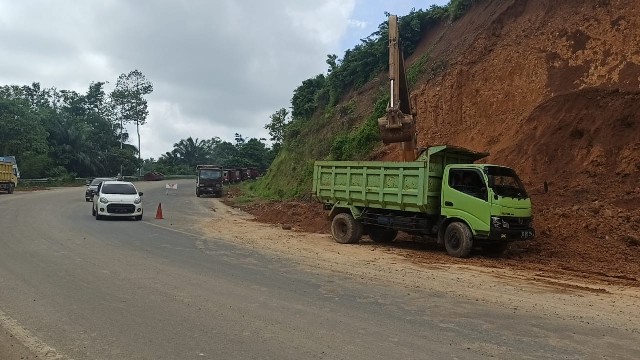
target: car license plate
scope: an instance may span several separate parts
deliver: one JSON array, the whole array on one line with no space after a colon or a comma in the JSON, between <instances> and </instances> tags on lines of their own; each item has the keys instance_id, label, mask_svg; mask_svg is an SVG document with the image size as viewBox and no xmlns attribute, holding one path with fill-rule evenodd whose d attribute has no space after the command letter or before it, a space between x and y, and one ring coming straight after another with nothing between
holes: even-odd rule
<instances>
[{"instance_id":1,"label":"car license plate","mask_svg":"<svg viewBox=\"0 0 640 360\"><path fill-rule=\"evenodd\" d=\"M521 239L528 239L533 237L534 235L533 231L522 231L521 234Z\"/></svg>"}]
</instances>

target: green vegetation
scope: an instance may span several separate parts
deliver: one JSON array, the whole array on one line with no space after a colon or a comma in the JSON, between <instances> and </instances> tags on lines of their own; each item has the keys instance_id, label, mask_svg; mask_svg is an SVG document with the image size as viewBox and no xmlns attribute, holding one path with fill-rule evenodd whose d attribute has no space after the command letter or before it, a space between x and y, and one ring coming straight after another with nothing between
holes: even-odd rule
<instances>
[{"instance_id":1,"label":"green vegetation","mask_svg":"<svg viewBox=\"0 0 640 360\"><path fill-rule=\"evenodd\" d=\"M128 140L128 135L124 130L124 124L133 119L141 126L146 118L146 102L143 97L151 91L149 82L144 80L148 85L144 93L131 91L125 87L117 88L110 95L104 92L104 82L94 82L90 84L86 94L81 94L74 91L51 88L41 88L39 83L22 86L14 85L0 86L0 155L15 155L23 178L45 178L70 179L81 177L115 175L123 169L125 173L133 173L140 165L137 148L120 142ZM135 108L137 103L139 110L135 118L129 117L132 113L126 109ZM140 79L145 79L141 72L135 70L124 77L134 74Z\"/></svg>"},{"instance_id":2,"label":"green vegetation","mask_svg":"<svg viewBox=\"0 0 640 360\"><path fill-rule=\"evenodd\" d=\"M279 137L276 151L277 155L263 178L245 188L247 199L258 197L270 199L281 199L305 197L310 193L314 161L327 159L338 160L365 160L375 148L381 145L377 122L378 118L384 116L389 98L386 85L380 89L372 109L358 109L353 98L345 99L353 90L361 87L388 69L388 25L386 21L378 25L378 30L347 51L340 60L336 54L327 55L328 70L326 75L320 74L304 81L294 90L291 102L291 119L273 114L267 128L278 129ZM447 6L432 6L427 10L413 10L407 15L399 18L399 28L405 59L412 55L425 33L441 23L458 20L476 0L452 0ZM442 61L434 61L428 54L424 54L413 63L407 71L409 86L415 85L421 79L431 79L439 75L448 65Z\"/></svg>"},{"instance_id":3,"label":"green vegetation","mask_svg":"<svg viewBox=\"0 0 640 360\"><path fill-rule=\"evenodd\" d=\"M427 64L430 58L428 54L424 54L407 69L406 72L408 86L410 87L414 86L424 73L426 69Z\"/></svg>"},{"instance_id":4,"label":"green vegetation","mask_svg":"<svg viewBox=\"0 0 640 360\"><path fill-rule=\"evenodd\" d=\"M181 140L174 144L174 149L164 154L156 161L152 159L146 159L143 167L144 171L158 171L165 174L193 174L197 164L213 164L222 166L226 168L234 168L255 167L261 172L265 171L275 156L274 150L267 147L262 139L251 138L247 140L240 134L235 134L235 144L216 138L204 140L189 138Z\"/></svg>"},{"instance_id":5,"label":"green vegetation","mask_svg":"<svg viewBox=\"0 0 640 360\"><path fill-rule=\"evenodd\" d=\"M249 185L248 190L263 198L279 199L306 196L310 190L314 161L325 159L347 160L364 159L381 143L376 120L384 115L389 96L385 85L380 89L372 109L362 109L369 102L346 97L388 69L388 25L386 20L370 35L339 58L334 54L327 55L328 71L305 80L293 91L290 114L284 107L274 113L265 127L269 132L273 146L269 149L265 139L245 139L238 133L232 143L216 138L202 140L189 137L174 144L174 149L162 155L159 160L149 159L141 160L136 146L124 144L130 137L123 127L127 121L135 123L139 135L139 126L144 125L148 110L144 96L153 91L153 87L138 70L120 76L112 93L106 95L103 82L91 83L86 94L52 88L43 90L37 82L27 86L0 86L0 155L16 155L23 178L41 178L72 179L76 177L113 176L122 168L125 175L134 174L140 166L144 171L159 171L165 174L192 174L196 164L205 163L218 164L227 168L254 167L268 171L262 179ZM432 6L427 10L414 10L398 19L405 59L414 52L426 32L443 22L458 20L477 0L453 0L446 6ZM425 53L407 71L409 85L414 85L422 79L435 77L446 68L447 63L434 61Z\"/></svg>"},{"instance_id":6,"label":"green vegetation","mask_svg":"<svg viewBox=\"0 0 640 360\"><path fill-rule=\"evenodd\" d=\"M337 136L331 147L330 156L332 160L364 160L368 155L380 141L380 136L378 128L378 118L383 117L390 97L391 96L387 95L382 97L377 101L371 114L363 125L351 132L345 134L341 134Z\"/></svg>"},{"instance_id":7,"label":"green vegetation","mask_svg":"<svg viewBox=\"0 0 640 360\"><path fill-rule=\"evenodd\" d=\"M449 12L450 20L453 21L457 20L463 16L471 7L476 0L450 0L449 6Z\"/></svg>"}]
</instances>

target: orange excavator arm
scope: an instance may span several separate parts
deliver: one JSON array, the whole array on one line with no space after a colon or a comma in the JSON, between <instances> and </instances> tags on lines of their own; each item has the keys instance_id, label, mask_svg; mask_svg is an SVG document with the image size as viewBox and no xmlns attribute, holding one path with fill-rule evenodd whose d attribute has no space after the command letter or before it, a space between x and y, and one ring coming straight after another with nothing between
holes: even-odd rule
<instances>
[{"instance_id":1,"label":"orange excavator arm","mask_svg":"<svg viewBox=\"0 0 640 360\"><path fill-rule=\"evenodd\" d=\"M416 157L416 130L414 113L411 107L410 99L405 69L404 58L399 43L398 19L396 15L389 15L389 74L390 100L388 104L386 116L378 119L378 125L383 143L385 144L396 143L402 143L402 153L404 161L414 161Z\"/></svg>"}]
</instances>

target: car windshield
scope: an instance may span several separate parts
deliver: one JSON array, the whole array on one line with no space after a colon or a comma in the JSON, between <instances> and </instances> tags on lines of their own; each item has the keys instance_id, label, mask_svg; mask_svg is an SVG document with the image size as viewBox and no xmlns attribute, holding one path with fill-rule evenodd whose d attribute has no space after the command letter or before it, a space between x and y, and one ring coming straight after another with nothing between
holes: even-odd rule
<instances>
[{"instance_id":1,"label":"car windshield","mask_svg":"<svg viewBox=\"0 0 640 360\"><path fill-rule=\"evenodd\" d=\"M221 177L221 173L223 173L219 170L200 170L200 172L199 177L202 179L218 179Z\"/></svg>"},{"instance_id":2,"label":"car windshield","mask_svg":"<svg viewBox=\"0 0 640 360\"><path fill-rule=\"evenodd\" d=\"M96 178L91 181L90 185L93 186L99 185L100 183L104 181L111 180L111 179L100 178Z\"/></svg>"},{"instance_id":3,"label":"car windshield","mask_svg":"<svg viewBox=\"0 0 640 360\"><path fill-rule=\"evenodd\" d=\"M488 178L489 187L493 189L494 193L500 196L518 198L527 198L528 196L522 183L514 170L509 168L496 166L487 166L486 170Z\"/></svg>"},{"instance_id":4,"label":"car windshield","mask_svg":"<svg viewBox=\"0 0 640 360\"><path fill-rule=\"evenodd\" d=\"M135 188L132 184L122 183L118 184L112 183L114 184L103 184L101 192L104 194L137 194L137 192Z\"/></svg>"}]
</instances>

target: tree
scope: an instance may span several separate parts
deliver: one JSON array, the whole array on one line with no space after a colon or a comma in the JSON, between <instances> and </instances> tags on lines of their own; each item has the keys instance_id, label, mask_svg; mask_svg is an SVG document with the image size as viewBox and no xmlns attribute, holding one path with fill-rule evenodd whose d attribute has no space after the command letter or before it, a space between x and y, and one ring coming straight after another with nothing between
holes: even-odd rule
<instances>
[{"instance_id":1,"label":"tree","mask_svg":"<svg viewBox=\"0 0 640 360\"><path fill-rule=\"evenodd\" d=\"M281 108L270 116L271 121L263 127L268 130L269 134L271 137L270 139L273 143L273 147L277 149L276 153L280 148L284 139L285 131L287 126L288 120L288 112L285 108Z\"/></svg>"},{"instance_id":2,"label":"tree","mask_svg":"<svg viewBox=\"0 0 640 360\"><path fill-rule=\"evenodd\" d=\"M187 165L191 168L195 168L196 165L205 162L212 149L208 140L200 140L196 137L195 141L191 136L189 138L180 140L179 142L174 144L174 151L182 161L182 163Z\"/></svg>"},{"instance_id":3,"label":"tree","mask_svg":"<svg viewBox=\"0 0 640 360\"><path fill-rule=\"evenodd\" d=\"M139 126L146 124L146 119L149 114L147 100L143 97L153 92L153 86L139 70L134 70L126 74L121 74L118 78L115 88L111 94L112 99L117 108L121 126L125 123L130 122L135 122L138 140L138 149L140 149L140 135ZM138 152L139 161L141 162L140 151ZM122 147L122 138L121 140L121 149Z\"/></svg>"},{"instance_id":4,"label":"tree","mask_svg":"<svg viewBox=\"0 0 640 360\"><path fill-rule=\"evenodd\" d=\"M335 54L329 54L328 53L326 62L328 66L329 64L329 68L327 71L328 75L338 67L338 56Z\"/></svg>"},{"instance_id":5,"label":"tree","mask_svg":"<svg viewBox=\"0 0 640 360\"><path fill-rule=\"evenodd\" d=\"M18 100L9 100L0 98L0 151L4 154L10 154L17 155L23 152L30 151L37 153L46 153L48 149L47 138L48 134L41 124L38 118L30 108L26 102Z\"/></svg>"},{"instance_id":6,"label":"tree","mask_svg":"<svg viewBox=\"0 0 640 360\"><path fill-rule=\"evenodd\" d=\"M318 101L318 95L325 85L325 77L322 73L313 78L304 80L300 86L294 90L293 96L291 100L292 108L292 117L295 119L303 119L305 120L310 119L313 114L317 109L319 104Z\"/></svg>"}]
</instances>

